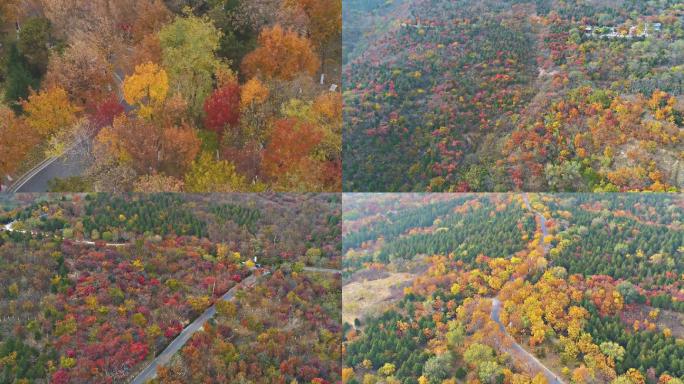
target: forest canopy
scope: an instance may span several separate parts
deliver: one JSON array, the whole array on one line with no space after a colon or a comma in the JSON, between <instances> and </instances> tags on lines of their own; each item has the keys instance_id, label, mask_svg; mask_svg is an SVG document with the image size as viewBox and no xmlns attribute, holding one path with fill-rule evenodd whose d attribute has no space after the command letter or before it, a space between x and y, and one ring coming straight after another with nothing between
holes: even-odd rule
<instances>
[{"instance_id":1,"label":"forest canopy","mask_svg":"<svg viewBox=\"0 0 684 384\"><path fill-rule=\"evenodd\" d=\"M681 166L684 128L684 6L681 1L489 0L349 1L345 2L344 61L344 191L422 191L481 192L534 191L562 192L677 191L684 187L684 172Z\"/></svg>"},{"instance_id":2,"label":"forest canopy","mask_svg":"<svg viewBox=\"0 0 684 384\"><path fill-rule=\"evenodd\" d=\"M47 158L63 157L71 179L52 169L42 171L41 177L55 180L48 187L53 191L225 192L254 191L335 191L341 189L341 143L342 103L338 85L341 81L341 0L219 0L215 1L131 0L6 0L0 6L0 115L1 184L8 184Z\"/></svg>"},{"instance_id":3,"label":"forest canopy","mask_svg":"<svg viewBox=\"0 0 684 384\"><path fill-rule=\"evenodd\" d=\"M344 194L343 302L344 352L343 382L349 384L370 383L443 384L447 383L568 384L680 384L684 378L684 304L684 266L681 262L684 250L683 206L681 196L664 194Z\"/></svg>"}]
</instances>

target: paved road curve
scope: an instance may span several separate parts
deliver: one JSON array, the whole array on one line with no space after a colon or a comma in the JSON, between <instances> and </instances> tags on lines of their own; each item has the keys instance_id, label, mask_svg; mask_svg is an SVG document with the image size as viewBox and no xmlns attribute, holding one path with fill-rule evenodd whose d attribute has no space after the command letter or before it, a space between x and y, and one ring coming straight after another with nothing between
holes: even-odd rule
<instances>
[{"instance_id":1,"label":"paved road curve","mask_svg":"<svg viewBox=\"0 0 684 384\"><path fill-rule=\"evenodd\" d=\"M90 166L90 157L92 142L93 138L86 138L84 143L68 150L59 157L49 159L38 167L32 170L25 176L27 180L23 180L19 186L13 185L9 192L48 192L48 181L57 178L65 178L75 176L82 176L87 168ZM130 113L134 108L124 100L122 89L123 79L125 75L122 69L116 69L113 74L120 102L126 113Z\"/></svg>"},{"instance_id":2,"label":"paved road curve","mask_svg":"<svg viewBox=\"0 0 684 384\"><path fill-rule=\"evenodd\" d=\"M48 181L57 178L63 178L82 175L84 171L88 166L87 156L84 156L84 147L82 145L73 150L69 150L60 157L51 159L47 162L37 169L31 171L36 173L32 175L19 186L10 192L44 192L48 191Z\"/></svg>"}]
</instances>

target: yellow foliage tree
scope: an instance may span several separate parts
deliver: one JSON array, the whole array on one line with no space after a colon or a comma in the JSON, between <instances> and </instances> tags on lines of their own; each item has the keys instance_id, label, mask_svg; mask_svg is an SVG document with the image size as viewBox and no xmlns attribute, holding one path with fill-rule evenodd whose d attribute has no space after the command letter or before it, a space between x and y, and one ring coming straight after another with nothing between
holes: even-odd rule
<instances>
[{"instance_id":1,"label":"yellow foliage tree","mask_svg":"<svg viewBox=\"0 0 684 384\"><path fill-rule=\"evenodd\" d=\"M43 137L48 136L59 130L67 128L76 123L77 119L77 113L82 110L70 102L66 90L57 87L44 90L39 93L31 92L28 100L22 103L26 116L26 124L38 134Z\"/></svg>"},{"instance_id":2,"label":"yellow foliage tree","mask_svg":"<svg viewBox=\"0 0 684 384\"><path fill-rule=\"evenodd\" d=\"M345 384L351 380L354 376L354 372L353 368L346 367L342 369L342 382Z\"/></svg>"},{"instance_id":3,"label":"yellow foliage tree","mask_svg":"<svg viewBox=\"0 0 684 384\"><path fill-rule=\"evenodd\" d=\"M149 62L148 63L137 66L134 74L126 78L123 85L124 98L129 105L139 105L139 115L143 117L150 117L154 107L162 105L167 96L169 88L169 82L167 72L155 63Z\"/></svg>"},{"instance_id":4,"label":"yellow foliage tree","mask_svg":"<svg viewBox=\"0 0 684 384\"><path fill-rule=\"evenodd\" d=\"M395 372L396 368L394 364L389 363L385 363L384 366L379 369L378 372L379 373L385 376L390 376Z\"/></svg>"},{"instance_id":5,"label":"yellow foliage tree","mask_svg":"<svg viewBox=\"0 0 684 384\"><path fill-rule=\"evenodd\" d=\"M539 373L532 379L531 384L548 384L548 382L546 378L542 373Z\"/></svg>"}]
</instances>

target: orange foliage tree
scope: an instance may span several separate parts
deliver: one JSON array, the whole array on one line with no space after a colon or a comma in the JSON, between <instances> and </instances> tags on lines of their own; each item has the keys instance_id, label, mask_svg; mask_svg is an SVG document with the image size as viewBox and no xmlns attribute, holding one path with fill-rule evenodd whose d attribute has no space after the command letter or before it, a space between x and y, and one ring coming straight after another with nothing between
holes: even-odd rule
<instances>
[{"instance_id":1,"label":"orange foliage tree","mask_svg":"<svg viewBox=\"0 0 684 384\"><path fill-rule=\"evenodd\" d=\"M0 139L0 153L3 153L0 157L0 177L15 171L20 162L24 159L28 152L40 139L33 130L26 129L24 122L16 117L11 109L3 106L0 109Z\"/></svg>"},{"instance_id":2,"label":"orange foliage tree","mask_svg":"<svg viewBox=\"0 0 684 384\"><path fill-rule=\"evenodd\" d=\"M320 61L314 52L310 40L290 30L284 30L279 24L271 28L264 28L259 37L259 47L245 57L242 63L242 70L245 75L252 77L259 73L269 78L276 78L286 80L290 80L300 73L314 75L320 67Z\"/></svg>"},{"instance_id":3,"label":"orange foliage tree","mask_svg":"<svg viewBox=\"0 0 684 384\"><path fill-rule=\"evenodd\" d=\"M270 178L282 184L297 185L301 188L305 184L314 182L317 177L316 166L316 161L309 156L311 152L321 139L320 135L313 125L304 123L295 118L289 118L276 121L273 133L263 155L262 167L265 174Z\"/></svg>"}]
</instances>

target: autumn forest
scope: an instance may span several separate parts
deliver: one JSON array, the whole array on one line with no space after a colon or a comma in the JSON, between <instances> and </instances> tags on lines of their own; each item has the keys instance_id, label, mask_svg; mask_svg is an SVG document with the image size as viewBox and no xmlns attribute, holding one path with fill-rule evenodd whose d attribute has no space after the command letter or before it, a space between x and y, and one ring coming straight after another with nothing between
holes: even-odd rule
<instances>
[{"instance_id":1,"label":"autumn forest","mask_svg":"<svg viewBox=\"0 0 684 384\"><path fill-rule=\"evenodd\" d=\"M280 195L276 194L226 195L128 194L16 195L0 199L0 383L264 383L334 383L340 381L341 299L339 268L341 249L341 202L338 195Z\"/></svg>"},{"instance_id":2,"label":"autumn forest","mask_svg":"<svg viewBox=\"0 0 684 384\"><path fill-rule=\"evenodd\" d=\"M568 192L675 191L684 188L684 171L682 164L684 121L684 4L679 0L645 1L636 0L345 0L343 45L344 115L344 192L406 192L410 191L493 192L524 191Z\"/></svg>"},{"instance_id":3,"label":"autumn forest","mask_svg":"<svg viewBox=\"0 0 684 384\"><path fill-rule=\"evenodd\" d=\"M467 383L670 384L682 383L684 376L684 278L684 232L682 227L684 200L678 195L650 194L345 194L343 206L343 383L446 384Z\"/></svg>"},{"instance_id":4,"label":"autumn forest","mask_svg":"<svg viewBox=\"0 0 684 384\"><path fill-rule=\"evenodd\" d=\"M0 384L684 384L684 131L684 0L0 0Z\"/></svg>"},{"instance_id":5,"label":"autumn forest","mask_svg":"<svg viewBox=\"0 0 684 384\"><path fill-rule=\"evenodd\" d=\"M43 169L12 192L78 191L184 191L188 192L279 191L338 191L341 187L341 96L340 92L341 0L93 0L3 0L0 6L0 161L0 183L8 186L47 159L59 158L60 163Z\"/></svg>"}]
</instances>

